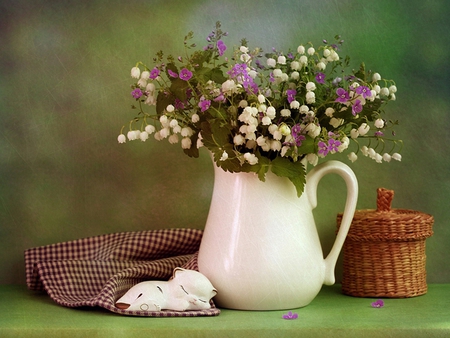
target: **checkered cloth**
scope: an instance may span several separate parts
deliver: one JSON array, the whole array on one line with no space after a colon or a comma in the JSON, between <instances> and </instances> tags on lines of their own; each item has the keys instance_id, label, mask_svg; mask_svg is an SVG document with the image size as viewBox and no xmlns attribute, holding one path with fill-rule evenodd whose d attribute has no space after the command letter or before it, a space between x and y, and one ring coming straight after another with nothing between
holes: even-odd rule
<instances>
[{"instance_id":1,"label":"checkered cloth","mask_svg":"<svg viewBox=\"0 0 450 338\"><path fill-rule=\"evenodd\" d=\"M175 267L197 270L197 253L203 232L199 230L193 229L166 229L135 232L127 232L104 235L29 249L25 251L25 258L27 285L30 290L45 290L56 303L66 307L99 306L119 314L138 316L171 317L216 316L221 311L215 307L213 301L211 309L190 311L132 311L115 308L115 302L129 289L134 285L145 280L169 280Z\"/></svg>"}]
</instances>

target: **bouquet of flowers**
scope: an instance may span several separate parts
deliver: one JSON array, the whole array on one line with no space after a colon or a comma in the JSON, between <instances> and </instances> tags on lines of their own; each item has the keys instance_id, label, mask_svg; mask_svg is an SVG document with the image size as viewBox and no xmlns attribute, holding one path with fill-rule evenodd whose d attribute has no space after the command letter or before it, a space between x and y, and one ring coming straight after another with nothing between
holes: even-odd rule
<instances>
[{"instance_id":1,"label":"bouquet of flowers","mask_svg":"<svg viewBox=\"0 0 450 338\"><path fill-rule=\"evenodd\" d=\"M260 48L250 48L245 38L229 57L225 55L227 47L223 39L227 36L218 21L214 30L207 38L207 44L204 48L195 50L196 45L191 43L193 32L188 33L184 40L185 55L176 57L158 52L151 67L139 62L130 72L135 81L132 85L131 97L136 101L131 107L138 112L130 122L127 136L121 131L117 142L124 143L127 139L146 141L152 134L156 140L167 139L171 144L180 143L183 150L188 156L198 157L200 146L209 149L217 166L229 172L254 172L263 181L268 170L279 176L287 177L295 186L300 197L305 181L305 167L307 162L314 165L331 154L349 151L348 157L353 163L360 153L380 163L384 161L401 160L401 155L395 151L403 142L386 137L386 131L399 123L383 117L383 107L389 102L395 100L396 88L394 81L382 79L378 73L367 71L363 62L358 70L347 71L350 59L338 55L343 41L337 35L335 45L325 41L316 50L310 42L286 53L273 50L265 55ZM349 146L352 141L358 146L350 153ZM387 140L393 145L385 150Z\"/></svg>"}]
</instances>

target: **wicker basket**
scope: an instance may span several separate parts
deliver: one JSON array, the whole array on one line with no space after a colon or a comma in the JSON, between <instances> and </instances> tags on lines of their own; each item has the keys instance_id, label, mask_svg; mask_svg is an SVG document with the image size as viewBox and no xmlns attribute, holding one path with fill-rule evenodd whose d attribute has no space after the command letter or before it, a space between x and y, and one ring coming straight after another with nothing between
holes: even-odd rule
<instances>
[{"instance_id":1,"label":"wicker basket","mask_svg":"<svg viewBox=\"0 0 450 338\"><path fill-rule=\"evenodd\" d=\"M390 190L378 188L377 210L357 210L355 214L343 248L343 269L342 292L348 295L360 297L377 297L400 298L412 297L425 294L427 290L425 265L426 261L425 248L425 239L432 235L433 216L411 210L391 209L391 204L394 192ZM341 222L342 214L338 214L337 219L338 229Z\"/></svg>"}]
</instances>

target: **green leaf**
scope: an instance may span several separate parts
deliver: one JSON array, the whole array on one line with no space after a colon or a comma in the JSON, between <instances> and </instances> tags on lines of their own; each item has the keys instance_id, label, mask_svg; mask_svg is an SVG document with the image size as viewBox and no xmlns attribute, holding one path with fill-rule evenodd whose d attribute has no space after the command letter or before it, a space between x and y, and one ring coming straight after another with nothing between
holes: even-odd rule
<instances>
[{"instance_id":1,"label":"green leaf","mask_svg":"<svg viewBox=\"0 0 450 338\"><path fill-rule=\"evenodd\" d=\"M164 110L165 110L168 105L173 103L174 100L172 95L168 94L163 91L159 91L156 101L156 111L158 115L162 115Z\"/></svg>"},{"instance_id":2,"label":"green leaf","mask_svg":"<svg viewBox=\"0 0 450 338\"><path fill-rule=\"evenodd\" d=\"M189 86L188 82L178 78L176 78L171 81L170 91L174 94L173 95L183 102L186 101L187 97L187 90Z\"/></svg>"},{"instance_id":3,"label":"green leaf","mask_svg":"<svg viewBox=\"0 0 450 338\"><path fill-rule=\"evenodd\" d=\"M296 189L298 198L302 195L304 189L305 181L305 175L306 177L305 169L302 163L298 161L299 162L293 162L286 158L280 157L276 157L271 163L271 171L276 175L282 177L287 177L294 185Z\"/></svg>"},{"instance_id":4,"label":"green leaf","mask_svg":"<svg viewBox=\"0 0 450 338\"><path fill-rule=\"evenodd\" d=\"M306 139L302 141L301 147L300 145L297 150L299 154L305 154L314 153L316 144L315 139L311 137L308 135L306 135Z\"/></svg>"}]
</instances>

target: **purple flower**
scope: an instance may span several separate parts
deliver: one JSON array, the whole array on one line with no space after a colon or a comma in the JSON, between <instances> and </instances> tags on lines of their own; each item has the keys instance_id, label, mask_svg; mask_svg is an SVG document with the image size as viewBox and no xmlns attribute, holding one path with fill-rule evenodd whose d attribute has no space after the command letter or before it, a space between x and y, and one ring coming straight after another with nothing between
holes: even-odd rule
<instances>
[{"instance_id":1,"label":"purple flower","mask_svg":"<svg viewBox=\"0 0 450 338\"><path fill-rule=\"evenodd\" d=\"M328 144L322 141L319 141L318 143L319 151L318 149L318 154L323 156L324 158L329 152L334 153L338 151L338 148L341 144L340 140L330 139L328 140Z\"/></svg>"},{"instance_id":2,"label":"purple flower","mask_svg":"<svg viewBox=\"0 0 450 338\"><path fill-rule=\"evenodd\" d=\"M375 308L380 308L384 306L384 301L380 299L379 299L376 301L371 303L371 306Z\"/></svg>"},{"instance_id":3,"label":"purple flower","mask_svg":"<svg viewBox=\"0 0 450 338\"><path fill-rule=\"evenodd\" d=\"M140 88L135 88L137 89L134 89L131 93L132 96L136 99L140 98L143 94Z\"/></svg>"},{"instance_id":4,"label":"purple flower","mask_svg":"<svg viewBox=\"0 0 450 338\"><path fill-rule=\"evenodd\" d=\"M155 79L159 76L160 72L160 70L156 67L152 69L150 73L150 77L151 79Z\"/></svg>"},{"instance_id":5,"label":"purple flower","mask_svg":"<svg viewBox=\"0 0 450 338\"><path fill-rule=\"evenodd\" d=\"M291 134L294 139L295 143L297 146L301 146L302 144L302 140L303 142L306 138L305 136L301 134L302 130L300 124L295 124L291 129Z\"/></svg>"},{"instance_id":6,"label":"purple flower","mask_svg":"<svg viewBox=\"0 0 450 338\"><path fill-rule=\"evenodd\" d=\"M203 112L209 109L210 105L211 105L211 101L209 100L204 99L204 97L202 97L199 103L198 102L198 106L201 108L201 112Z\"/></svg>"},{"instance_id":7,"label":"purple flower","mask_svg":"<svg viewBox=\"0 0 450 338\"><path fill-rule=\"evenodd\" d=\"M384 136L384 133L381 131L377 131L373 134L377 137L381 137Z\"/></svg>"},{"instance_id":8,"label":"purple flower","mask_svg":"<svg viewBox=\"0 0 450 338\"><path fill-rule=\"evenodd\" d=\"M220 56L222 56L227 48L223 41L222 40L218 40L220 41L217 41L217 45L218 51Z\"/></svg>"},{"instance_id":9,"label":"purple flower","mask_svg":"<svg viewBox=\"0 0 450 338\"><path fill-rule=\"evenodd\" d=\"M288 89L286 92L287 95L287 99L289 103L290 103L295 100L295 96L297 93L295 89Z\"/></svg>"},{"instance_id":10,"label":"purple flower","mask_svg":"<svg viewBox=\"0 0 450 338\"><path fill-rule=\"evenodd\" d=\"M355 116L362 111L363 107L361 103L361 100L357 99L352 107L352 114Z\"/></svg>"},{"instance_id":11,"label":"purple flower","mask_svg":"<svg viewBox=\"0 0 450 338\"><path fill-rule=\"evenodd\" d=\"M296 319L298 318L298 314L296 313L294 313L290 311L288 313L283 315L282 318L285 319L289 320Z\"/></svg>"},{"instance_id":12,"label":"purple flower","mask_svg":"<svg viewBox=\"0 0 450 338\"><path fill-rule=\"evenodd\" d=\"M358 86L355 91L358 94L363 96L363 98L366 98L371 96L371 90L366 86Z\"/></svg>"},{"instance_id":13,"label":"purple flower","mask_svg":"<svg viewBox=\"0 0 450 338\"><path fill-rule=\"evenodd\" d=\"M342 103L346 103L349 99L350 98L349 94L346 90L342 88L338 88L336 91L336 93L338 96L338 98L334 101Z\"/></svg>"},{"instance_id":14,"label":"purple flower","mask_svg":"<svg viewBox=\"0 0 450 338\"><path fill-rule=\"evenodd\" d=\"M193 73L186 68L184 68L180 71L179 78L185 81L189 81L192 77Z\"/></svg>"},{"instance_id":15,"label":"purple flower","mask_svg":"<svg viewBox=\"0 0 450 338\"><path fill-rule=\"evenodd\" d=\"M317 83L323 84L325 83L325 79L326 75L324 73L318 72L320 73L317 73L315 78Z\"/></svg>"},{"instance_id":16,"label":"purple flower","mask_svg":"<svg viewBox=\"0 0 450 338\"><path fill-rule=\"evenodd\" d=\"M258 91L258 87L251 76L248 73L247 69L247 65L245 63L239 64L234 65L232 69L226 73L232 78L234 78L240 83L241 83L246 90L248 94L256 94Z\"/></svg>"},{"instance_id":17,"label":"purple flower","mask_svg":"<svg viewBox=\"0 0 450 338\"><path fill-rule=\"evenodd\" d=\"M168 70L169 77L170 76L174 78L177 78L178 76L178 74L169 69Z\"/></svg>"}]
</instances>

